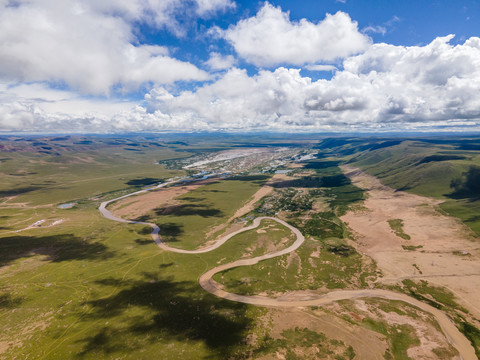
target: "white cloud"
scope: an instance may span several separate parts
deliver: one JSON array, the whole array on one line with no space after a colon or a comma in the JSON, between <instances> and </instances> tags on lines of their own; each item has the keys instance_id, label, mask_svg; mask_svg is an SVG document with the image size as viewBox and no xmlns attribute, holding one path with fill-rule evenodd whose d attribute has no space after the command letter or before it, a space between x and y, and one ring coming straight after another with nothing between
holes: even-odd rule
<instances>
[{"instance_id":1,"label":"white cloud","mask_svg":"<svg viewBox=\"0 0 480 360\"><path fill-rule=\"evenodd\" d=\"M394 28L396 23L400 22L402 20L397 16L393 16L392 18L385 22L381 25L370 25L362 29L363 34L364 33L375 33L384 35L388 32L391 32Z\"/></svg>"},{"instance_id":2,"label":"white cloud","mask_svg":"<svg viewBox=\"0 0 480 360\"><path fill-rule=\"evenodd\" d=\"M227 55L225 56L219 53L215 52L211 52L210 54L210 58L204 63L212 70L225 70L231 68L234 64L235 62L235 58L231 55Z\"/></svg>"},{"instance_id":3,"label":"white cloud","mask_svg":"<svg viewBox=\"0 0 480 360\"><path fill-rule=\"evenodd\" d=\"M384 35L385 35L387 31L386 27L382 26L368 26L362 29L363 34L364 33L378 33Z\"/></svg>"},{"instance_id":4,"label":"white cloud","mask_svg":"<svg viewBox=\"0 0 480 360\"><path fill-rule=\"evenodd\" d=\"M132 21L147 21L158 27L168 26L170 14L182 1L167 0L162 2L146 1L109 0L101 1L90 0L81 3L71 0L56 1L52 0L36 0L26 1L18 0L13 7L4 2L0 9L0 79L13 82L26 82L47 81L67 85L84 93L95 94L108 94L114 86L128 91L137 88L144 83L170 83L180 80L205 80L209 76L192 64L172 58L165 47L139 44L132 27ZM209 9L216 9L213 3Z\"/></svg>"},{"instance_id":5,"label":"white cloud","mask_svg":"<svg viewBox=\"0 0 480 360\"><path fill-rule=\"evenodd\" d=\"M69 115L62 113L67 109L60 104L72 104L83 99L70 98L68 93L51 93L42 101L32 98L38 90L4 87L0 92L8 105L0 107L0 129L28 129L64 131L96 131L213 130L264 130L355 131L363 130L378 131L397 130L458 129L480 130L480 38L473 37L458 46L449 44L451 36L436 39L426 46L403 47L384 44L375 44L362 54L345 59L342 70L337 70L331 80L313 80L301 76L299 69L278 68L273 71L262 70L250 77L245 69L231 68L213 83L206 83L194 90L177 92L158 86L145 96L145 104L112 104L110 108L105 104L87 113L77 105L78 111Z\"/></svg>"},{"instance_id":6,"label":"white cloud","mask_svg":"<svg viewBox=\"0 0 480 360\"><path fill-rule=\"evenodd\" d=\"M333 15L327 14L324 20L315 24L305 19L298 21L290 21L288 12L282 12L281 7L275 7L266 2L262 8L255 16L243 20L223 31L223 37L231 43L238 55L247 61L258 66L271 66L279 64L288 64L299 65L322 61L331 61L364 51L372 42L369 37L359 32L357 23L351 20L348 14L340 11Z\"/></svg>"},{"instance_id":7,"label":"white cloud","mask_svg":"<svg viewBox=\"0 0 480 360\"><path fill-rule=\"evenodd\" d=\"M135 108L136 104L128 101L111 99L98 99L84 98L71 91L51 89L48 85L40 83L15 85L0 83L0 131L16 131L87 132L104 132L101 128L94 125L106 126L106 130L110 128L108 124L118 113L129 113Z\"/></svg>"},{"instance_id":8,"label":"white cloud","mask_svg":"<svg viewBox=\"0 0 480 360\"><path fill-rule=\"evenodd\" d=\"M200 16L204 16L218 11L225 11L231 9L236 9L236 2L229 0L196 0L197 6L197 12Z\"/></svg>"},{"instance_id":9,"label":"white cloud","mask_svg":"<svg viewBox=\"0 0 480 360\"><path fill-rule=\"evenodd\" d=\"M248 129L253 128L343 130L353 129L374 130L382 129L393 130L420 129L426 127L475 125L480 130L480 98L477 93L480 88L480 38L471 38L462 45L452 46L448 42L452 37L436 38L431 44L421 47L405 47L382 44L376 44L360 55L345 59L343 71L337 71L331 80L312 81L307 77L302 77L299 70L279 68L274 71L260 71L256 76L250 77L245 70L232 69L215 83L202 86L195 92L187 91L175 96L163 89L152 90L147 109L148 114L168 114L172 126L179 123L185 126L194 120L206 128Z\"/></svg>"},{"instance_id":10,"label":"white cloud","mask_svg":"<svg viewBox=\"0 0 480 360\"><path fill-rule=\"evenodd\" d=\"M314 64L310 64L305 66L306 69L312 71L333 71L337 69L336 67L332 65Z\"/></svg>"},{"instance_id":11,"label":"white cloud","mask_svg":"<svg viewBox=\"0 0 480 360\"><path fill-rule=\"evenodd\" d=\"M185 36L186 32L185 27L180 24L178 18L186 18L191 22L191 17L194 15L204 18L210 17L217 12L223 12L236 8L236 2L229 0L126 0L86 0L83 2L96 12L108 14L113 16L120 15L126 19L144 22L156 28L167 28L178 36ZM81 5L75 4L76 8L82 9Z\"/></svg>"}]
</instances>

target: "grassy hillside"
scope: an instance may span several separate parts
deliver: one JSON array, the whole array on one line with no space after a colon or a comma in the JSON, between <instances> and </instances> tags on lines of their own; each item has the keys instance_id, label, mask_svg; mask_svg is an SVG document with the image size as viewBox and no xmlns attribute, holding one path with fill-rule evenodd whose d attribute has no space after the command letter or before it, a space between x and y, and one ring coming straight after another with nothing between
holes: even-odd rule
<instances>
[{"instance_id":1,"label":"grassy hillside","mask_svg":"<svg viewBox=\"0 0 480 360\"><path fill-rule=\"evenodd\" d=\"M451 215L459 218L479 235L480 233L480 217L476 214L480 213L480 175L480 139L476 138L468 139L452 138L402 139L374 139L370 138L362 139L357 138L352 141L345 139L328 139L321 142L318 146L321 154L342 156L345 162L353 166L359 167L368 173L377 177L386 185L396 189L443 200L440 207Z\"/></svg>"},{"instance_id":2,"label":"grassy hillside","mask_svg":"<svg viewBox=\"0 0 480 360\"><path fill-rule=\"evenodd\" d=\"M7 202L26 203L33 205L43 205L74 201L113 191L147 185L183 172L167 170L157 162L162 160L189 156L189 153L149 141L131 140L89 138L92 140L83 140L72 138L58 140L48 138L34 141L16 140L6 142L0 150L0 172L2 180L0 184L0 196L4 202L11 196L16 198Z\"/></svg>"}]
</instances>

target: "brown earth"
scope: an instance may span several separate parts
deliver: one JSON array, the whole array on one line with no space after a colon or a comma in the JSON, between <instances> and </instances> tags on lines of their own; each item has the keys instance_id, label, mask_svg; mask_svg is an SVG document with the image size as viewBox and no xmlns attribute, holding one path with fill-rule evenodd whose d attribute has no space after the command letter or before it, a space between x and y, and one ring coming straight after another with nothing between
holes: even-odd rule
<instances>
[{"instance_id":1,"label":"brown earth","mask_svg":"<svg viewBox=\"0 0 480 360\"><path fill-rule=\"evenodd\" d=\"M307 328L312 331L325 334L328 339L335 339L341 341L347 346L351 345L354 348L356 355L355 359L362 360L369 360L382 359L386 349L385 337L378 333L350 323L333 314L325 312L321 310L310 310L299 308L287 308L285 309L269 309L268 320L272 327L270 335L275 339L280 338L283 331L290 329L301 328ZM266 356L261 359L273 359L276 357Z\"/></svg>"},{"instance_id":2,"label":"brown earth","mask_svg":"<svg viewBox=\"0 0 480 360\"><path fill-rule=\"evenodd\" d=\"M341 218L354 232L357 250L373 258L384 275L379 281L383 283L396 283L404 279L425 280L431 284L447 288L454 293L460 304L472 312L475 317L480 318L480 304L478 300L480 296L480 242L466 226L457 219L443 214L437 210L439 201L425 197L398 191L383 185L378 179L359 170L349 167L343 167L343 170L356 186L366 190L368 195L362 209L349 212ZM401 219L404 224L403 229L412 239L406 240L395 235L387 221L391 219ZM406 250L401 246L423 246L415 251ZM463 252L469 255L461 256L453 253Z\"/></svg>"},{"instance_id":3,"label":"brown earth","mask_svg":"<svg viewBox=\"0 0 480 360\"><path fill-rule=\"evenodd\" d=\"M419 343L410 347L407 351L408 355L413 359L439 359L434 351L442 349L444 354L448 354L445 358L454 359L458 359L458 353L449 343L445 336L435 324L434 318L429 314L424 312L417 308L404 303L392 303L388 300L372 299L367 300L359 299L350 301L346 301L339 303L334 303L326 307L327 311L343 319L349 319L350 327L360 327L358 335L360 339L364 337L363 333L366 329L361 327L365 319L371 319L379 323L387 323L388 326L397 327L399 333L398 326L406 325L413 330L412 335L418 339ZM360 356L362 358L369 359L367 351L367 357ZM382 310L382 305L387 307ZM368 345L372 344L370 339ZM320 309L315 312L321 312Z\"/></svg>"},{"instance_id":4,"label":"brown earth","mask_svg":"<svg viewBox=\"0 0 480 360\"><path fill-rule=\"evenodd\" d=\"M128 197L118 201L109 206L109 210L116 216L123 218L134 219L146 214L161 206L162 207L179 203L174 199L199 187L217 181L214 179L206 179L208 180L199 181L182 185L165 188L161 188L157 190L150 191L143 194L132 197Z\"/></svg>"}]
</instances>

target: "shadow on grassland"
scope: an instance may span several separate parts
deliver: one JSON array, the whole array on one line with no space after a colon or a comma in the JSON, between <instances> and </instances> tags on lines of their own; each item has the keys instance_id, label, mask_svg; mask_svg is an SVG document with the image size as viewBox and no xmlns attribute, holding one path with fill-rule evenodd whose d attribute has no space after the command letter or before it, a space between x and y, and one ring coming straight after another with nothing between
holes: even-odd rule
<instances>
[{"instance_id":1,"label":"shadow on grassland","mask_svg":"<svg viewBox=\"0 0 480 360\"><path fill-rule=\"evenodd\" d=\"M1 217L0 215L0 220L5 220L10 218L11 216L6 215L2 215ZM9 230L10 228L11 227L4 226L0 226L0 230Z\"/></svg>"},{"instance_id":2,"label":"shadow on grassland","mask_svg":"<svg viewBox=\"0 0 480 360\"><path fill-rule=\"evenodd\" d=\"M162 343L166 346L176 341L182 343L200 341L223 358L229 358L232 354L233 348L243 340L246 332L250 325L250 320L245 316L246 306L243 304L224 301L204 292L196 282L185 281L177 282L170 278L161 278L155 273L145 273L142 281L126 281L118 279L105 279L97 282L102 285L121 287L119 292L109 297L87 302L93 309L87 320L101 320L104 324L112 323L112 326L105 325L90 336L83 339L84 347L79 356L96 354L100 356L123 353L142 348L149 344ZM121 317L122 320L114 320Z\"/></svg>"},{"instance_id":3,"label":"shadow on grassland","mask_svg":"<svg viewBox=\"0 0 480 360\"><path fill-rule=\"evenodd\" d=\"M147 214L148 215L144 215L134 218L135 221L142 222L146 222L151 221L151 216ZM146 234L142 232L140 232L143 234ZM151 231L152 230L148 231L151 232Z\"/></svg>"},{"instance_id":4,"label":"shadow on grassland","mask_svg":"<svg viewBox=\"0 0 480 360\"><path fill-rule=\"evenodd\" d=\"M113 252L107 250L105 245L98 243L90 243L82 239L71 234L60 234L62 235L42 236L15 236L0 238L0 266L5 266L17 259L29 257L36 255L43 255L47 256L47 261L58 262L71 260L106 259L113 256Z\"/></svg>"},{"instance_id":5,"label":"shadow on grassland","mask_svg":"<svg viewBox=\"0 0 480 360\"><path fill-rule=\"evenodd\" d=\"M276 188L286 188L290 187L297 188L310 188L333 187L340 187L352 184L351 183L349 178L342 174L337 175L321 176L307 176L297 179L288 180L277 182L275 182L272 186Z\"/></svg>"},{"instance_id":6,"label":"shadow on grassland","mask_svg":"<svg viewBox=\"0 0 480 360\"><path fill-rule=\"evenodd\" d=\"M262 185L271 177L268 175L240 175L238 176L234 176L226 178L222 181L244 181L251 182L258 185Z\"/></svg>"},{"instance_id":7,"label":"shadow on grassland","mask_svg":"<svg viewBox=\"0 0 480 360\"><path fill-rule=\"evenodd\" d=\"M328 161L324 160L326 161L311 161L305 164L304 167L306 169L326 169L334 167L338 167L339 163L340 165L342 163L340 161L330 160L332 161Z\"/></svg>"},{"instance_id":8,"label":"shadow on grassland","mask_svg":"<svg viewBox=\"0 0 480 360\"><path fill-rule=\"evenodd\" d=\"M160 229L160 233L159 233L162 238L162 242L168 243L169 242L178 242L177 238L183 234L184 233L183 226L183 225L178 224L170 222L170 223L159 224Z\"/></svg>"},{"instance_id":9,"label":"shadow on grassland","mask_svg":"<svg viewBox=\"0 0 480 360\"><path fill-rule=\"evenodd\" d=\"M161 182L162 180L163 179L154 178L146 177L148 178L143 178L130 180L124 183L127 185L134 186L145 186L150 185Z\"/></svg>"},{"instance_id":10,"label":"shadow on grassland","mask_svg":"<svg viewBox=\"0 0 480 360\"><path fill-rule=\"evenodd\" d=\"M151 240L140 239L136 239L135 242L136 244L141 245L149 245L156 244L150 239Z\"/></svg>"},{"instance_id":11,"label":"shadow on grassland","mask_svg":"<svg viewBox=\"0 0 480 360\"><path fill-rule=\"evenodd\" d=\"M22 303L23 299L21 298L14 298L9 294L0 294L0 309L4 308L9 309L15 308L19 306Z\"/></svg>"},{"instance_id":12,"label":"shadow on grassland","mask_svg":"<svg viewBox=\"0 0 480 360\"><path fill-rule=\"evenodd\" d=\"M177 223L170 222L162 224L158 223L160 229L159 233L162 239L162 242L176 242L178 237L184 234L183 225ZM136 239L135 242L140 245L149 245L154 244L153 240L150 238L148 239ZM138 233L142 235L150 235L152 232L152 228L148 226L141 229ZM145 220L136 220L139 221L145 221L150 220L148 216Z\"/></svg>"},{"instance_id":13,"label":"shadow on grassland","mask_svg":"<svg viewBox=\"0 0 480 360\"><path fill-rule=\"evenodd\" d=\"M197 215L203 217L223 217L223 211L205 205L199 204L181 204L179 205L174 205L162 208L158 208L154 210L157 216L163 215L180 216Z\"/></svg>"},{"instance_id":14,"label":"shadow on grassland","mask_svg":"<svg viewBox=\"0 0 480 360\"><path fill-rule=\"evenodd\" d=\"M204 201L207 199L203 197L195 197L189 196L185 196L181 198L182 201L193 202L199 202Z\"/></svg>"},{"instance_id":15,"label":"shadow on grassland","mask_svg":"<svg viewBox=\"0 0 480 360\"><path fill-rule=\"evenodd\" d=\"M13 196L19 195L34 191L40 189L41 189L41 187L35 186L30 186L26 187L22 187L13 189L5 190L0 191L0 197L4 197Z\"/></svg>"},{"instance_id":16,"label":"shadow on grassland","mask_svg":"<svg viewBox=\"0 0 480 360\"><path fill-rule=\"evenodd\" d=\"M458 178L452 180L450 186L454 191L450 194L445 195L453 199L467 199L472 202L480 199L480 167L472 164L466 172L462 173L462 176Z\"/></svg>"},{"instance_id":17,"label":"shadow on grassland","mask_svg":"<svg viewBox=\"0 0 480 360\"><path fill-rule=\"evenodd\" d=\"M160 233L159 233L162 238L162 242L176 242L178 237L184 234L183 225L177 223L169 222L163 224L159 223L157 224L160 229ZM148 245L155 244L151 238L149 239L136 239L135 242L139 245ZM138 234L143 235L149 235L152 233L152 229L150 226L146 226L139 231L138 230ZM135 220L139 221L152 221L151 217L147 215L139 217Z\"/></svg>"}]
</instances>

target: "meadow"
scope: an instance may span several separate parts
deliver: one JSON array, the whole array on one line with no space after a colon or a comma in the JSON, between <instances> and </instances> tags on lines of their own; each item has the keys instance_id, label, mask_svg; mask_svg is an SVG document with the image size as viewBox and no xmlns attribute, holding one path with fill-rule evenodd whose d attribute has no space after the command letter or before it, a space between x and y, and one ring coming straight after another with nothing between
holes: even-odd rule
<instances>
[{"instance_id":1,"label":"meadow","mask_svg":"<svg viewBox=\"0 0 480 360\"><path fill-rule=\"evenodd\" d=\"M215 277L228 291L250 295L263 293L272 296L296 290L322 293L337 289L360 289L370 287L381 275L373 261L358 251L349 229L339 218L353 208L360 208L367 195L344 175L339 165L349 163L377 176L389 186L446 200L440 207L461 218L475 230L480 220L473 218L477 205L473 178L477 175L468 170L478 162L477 150L454 149L457 145L383 139L346 141L301 137L293 139L282 135L265 138L261 136L227 136L214 140L206 135L132 137L20 137L3 139L0 157L0 254L0 359L110 358L151 359L161 354L164 359L243 359L282 354L290 359L307 359L313 355L328 359L354 359L360 348L339 336L326 335L327 327L306 328L303 324L313 313L324 310L311 308L299 311L286 329L274 330L281 325L275 318L276 310L223 300L203 291L197 280L206 270L235 260L257 256L288 247L294 240L293 234L279 223L264 220L259 228L239 234L213 252L191 255L161 251L151 239L149 227L115 222L102 218L98 210L99 203L165 180L195 173L181 168L191 158L200 159L208 153L243 147L287 147L301 154L316 148L318 158L302 162L301 167L290 167L288 162L274 169L257 165L225 179L216 179L174 199L168 206L162 203L136 220L156 222L169 246L195 250L223 233L221 226L268 181L276 170L289 172L249 213L232 222L237 225L247 224L256 216L277 216L301 230L307 240L296 252L251 266L234 268ZM323 312L351 329L379 334L390 347L386 354L396 359L405 358L408 349L419 344L418 334L408 326L392 325L384 318L371 315L363 321L347 321L331 307ZM407 282L395 289L419 298L433 292L443 306L456 309L460 306L442 290ZM478 330L472 323L459 321L459 325L474 343L478 341ZM382 301L384 311L403 311L403 316L414 318L420 313L405 311L405 305L389 307ZM390 223L392 230L407 236L400 221ZM357 315L363 311L342 302L341 308ZM440 177L436 166L455 167ZM453 349L439 347L446 358L454 353ZM64 203L73 203L71 208L58 208ZM39 226L31 226L39 220L46 220Z\"/></svg>"},{"instance_id":2,"label":"meadow","mask_svg":"<svg viewBox=\"0 0 480 360\"><path fill-rule=\"evenodd\" d=\"M358 167L370 174L376 176L386 185L396 189L442 200L440 207L449 214L460 219L480 236L480 217L476 215L480 212L480 187L480 140L476 138L467 138L453 137L447 138L439 137L437 138L376 139L355 140L353 144L347 141L337 142L325 140L323 151L327 154L335 154L342 157L348 164Z\"/></svg>"},{"instance_id":3,"label":"meadow","mask_svg":"<svg viewBox=\"0 0 480 360\"><path fill-rule=\"evenodd\" d=\"M266 310L219 299L205 292L196 280L207 269L219 263L233 260L248 247L253 254L260 253L277 241L279 246L288 246L291 235L277 223L263 225L276 231L272 239L264 237L259 245L257 233L245 233L213 252L200 256L185 256L161 251L151 239L144 226L114 223L101 217L97 209L100 201L131 192L141 187L183 173L177 170L167 170L156 162L171 158L182 158L199 152L185 153L183 144L173 144L173 149L143 148L141 154L117 146L102 148L103 139L95 150L67 152L56 155L28 152L7 152L3 158L0 170L6 175L2 191L0 250L3 255L0 265L0 342L1 358L37 358L48 359L71 358L153 358L161 352L164 359L192 358L246 358L256 347L246 343L248 334L263 331L263 324L259 320ZM264 183L267 176L251 178L232 178L227 181L210 184L179 199L182 205L166 222L179 221L186 237L177 239L180 246L195 247L201 240L205 229L225 220ZM62 223L53 227L42 226L23 229L40 219L52 220L63 219ZM60 209L57 205L73 201L73 208ZM158 222L164 226L163 217L158 216Z\"/></svg>"}]
</instances>

